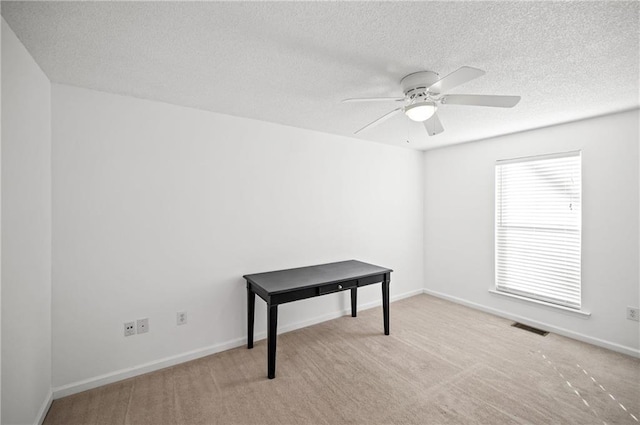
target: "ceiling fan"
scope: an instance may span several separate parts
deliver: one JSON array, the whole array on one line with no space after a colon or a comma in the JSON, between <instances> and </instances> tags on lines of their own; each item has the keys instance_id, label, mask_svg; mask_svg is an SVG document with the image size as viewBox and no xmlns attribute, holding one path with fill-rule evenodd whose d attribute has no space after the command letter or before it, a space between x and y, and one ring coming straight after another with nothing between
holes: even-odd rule
<instances>
[{"instance_id":1,"label":"ceiling fan","mask_svg":"<svg viewBox=\"0 0 640 425\"><path fill-rule=\"evenodd\" d=\"M376 102L381 101L402 102L403 105L389 112L354 132L356 134L375 126L396 115L403 112L410 119L417 122L422 122L429 136L441 133L444 129L436 113L439 105L451 104L510 108L516 105L520 100L521 96L485 95L455 94L445 94L452 88L484 75L485 71L472 67L464 66L442 78L437 73L430 71L422 71L413 73L406 76L401 80L400 84L404 97L351 98L342 100L343 103L352 102Z\"/></svg>"}]
</instances>

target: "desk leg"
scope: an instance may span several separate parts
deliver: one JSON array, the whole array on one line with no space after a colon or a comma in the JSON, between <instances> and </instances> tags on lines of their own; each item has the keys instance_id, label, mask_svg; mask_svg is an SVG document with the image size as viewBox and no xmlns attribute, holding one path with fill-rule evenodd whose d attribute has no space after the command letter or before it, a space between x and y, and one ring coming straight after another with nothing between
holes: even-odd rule
<instances>
[{"instance_id":1,"label":"desk leg","mask_svg":"<svg viewBox=\"0 0 640 425\"><path fill-rule=\"evenodd\" d=\"M251 288L249 283L247 283L247 321L248 325L247 330L247 348L249 349L253 348L254 330L254 324L255 302L255 293Z\"/></svg>"},{"instance_id":2,"label":"desk leg","mask_svg":"<svg viewBox=\"0 0 640 425\"><path fill-rule=\"evenodd\" d=\"M357 317L357 287L351 289L351 313L352 317Z\"/></svg>"},{"instance_id":3,"label":"desk leg","mask_svg":"<svg viewBox=\"0 0 640 425\"><path fill-rule=\"evenodd\" d=\"M389 285L390 281L385 276L385 279L382 283L382 291L383 311L384 327L384 331L385 335L389 335Z\"/></svg>"},{"instance_id":4,"label":"desk leg","mask_svg":"<svg viewBox=\"0 0 640 425\"><path fill-rule=\"evenodd\" d=\"M277 331L277 327L278 305L268 305L268 374L268 379L275 379L276 359L276 349Z\"/></svg>"}]
</instances>

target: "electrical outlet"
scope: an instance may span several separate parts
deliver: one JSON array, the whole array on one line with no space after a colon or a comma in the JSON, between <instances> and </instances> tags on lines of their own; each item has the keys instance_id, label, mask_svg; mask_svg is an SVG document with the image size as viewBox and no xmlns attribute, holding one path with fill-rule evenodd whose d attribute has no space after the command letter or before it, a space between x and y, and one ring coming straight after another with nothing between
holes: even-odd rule
<instances>
[{"instance_id":1,"label":"electrical outlet","mask_svg":"<svg viewBox=\"0 0 640 425\"><path fill-rule=\"evenodd\" d=\"M137 332L138 334L145 333L149 332L149 320L148 318L144 318L142 319L138 319L137 322Z\"/></svg>"},{"instance_id":2,"label":"electrical outlet","mask_svg":"<svg viewBox=\"0 0 640 425\"><path fill-rule=\"evenodd\" d=\"M640 321L640 309L637 307L627 307L627 319L635 321Z\"/></svg>"},{"instance_id":3,"label":"electrical outlet","mask_svg":"<svg viewBox=\"0 0 640 425\"><path fill-rule=\"evenodd\" d=\"M177 325L183 325L187 324L187 312L178 312L177 315Z\"/></svg>"},{"instance_id":4,"label":"electrical outlet","mask_svg":"<svg viewBox=\"0 0 640 425\"><path fill-rule=\"evenodd\" d=\"M125 337L135 335L136 332L135 327L135 323L133 322L127 322L125 323L124 324L124 335Z\"/></svg>"}]
</instances>

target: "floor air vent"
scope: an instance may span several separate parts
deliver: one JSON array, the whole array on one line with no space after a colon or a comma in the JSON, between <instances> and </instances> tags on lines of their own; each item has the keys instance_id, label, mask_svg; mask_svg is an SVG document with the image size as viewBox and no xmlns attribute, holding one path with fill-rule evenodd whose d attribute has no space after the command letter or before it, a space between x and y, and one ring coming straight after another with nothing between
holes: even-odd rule
<instances>
[{"instance_id":1,"label":"floor air vent","mask_svg":"<svg viewBox=\"0 0 640 425\"><path fill-rule=\"evenodd\" d=\"M516 322L511 325L511 326L525 330L542 336L546 336L549 332L545 331Z\"/></svg>"}]
</instances>

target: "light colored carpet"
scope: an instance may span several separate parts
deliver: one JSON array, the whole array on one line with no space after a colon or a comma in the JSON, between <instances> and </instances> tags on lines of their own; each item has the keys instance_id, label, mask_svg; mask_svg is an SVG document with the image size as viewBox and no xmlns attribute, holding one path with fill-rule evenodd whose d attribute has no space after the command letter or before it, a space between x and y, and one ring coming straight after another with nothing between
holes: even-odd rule
<instances>
[{"instance_id":1,"label":"light colored carpet","mask_svg":"<svg viewBox=\"0 0 640 425\"><path fill-rule=\"evenodd\" d=\"M266 341L259 341L251 351L243 347L54 401L45 421L45 425L109 424L418 424L640 424L633 417L640 419L640 360L552 334L544 337L510 326L510 321L425 295L420 295L391 304L391 336L383 336L381 308L362 311L357 318L344 317L279 336L276 379L266 379Z\"/></svg>"}]
</instances>

